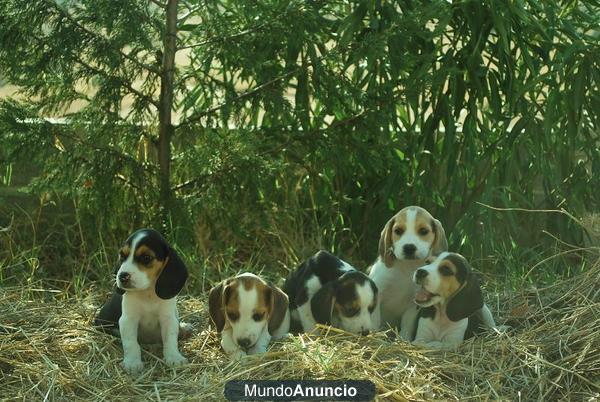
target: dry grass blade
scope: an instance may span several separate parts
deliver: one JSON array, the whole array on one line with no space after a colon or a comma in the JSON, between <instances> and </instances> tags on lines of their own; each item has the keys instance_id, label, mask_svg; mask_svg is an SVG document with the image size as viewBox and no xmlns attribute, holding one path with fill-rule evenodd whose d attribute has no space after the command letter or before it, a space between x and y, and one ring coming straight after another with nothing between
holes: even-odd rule
<instances>
[{"instance_id":1,"label":"dry grass blade","mask_svg":"<svg viewBox=\"0 0 600 402\"><path fill-rule=\"evenodd\" d=\"M197 328L194 337L184 342L181 349L192 363L176 370L166 368L162 362L160 348L156 346L145 347L146 372L138 378L128 377L120 368L121 348L118 340L91 329L89 323L100 300L98 295L80 299L58 300L63 295L20 288L0 289L0 367L0 399L52 399L87 400L93 399L204 400L223 400L223 384L230 379L343 379L371 379L376 385L378 398L382 400L482 399L545 400L567 399L592 400L600 396L600 337L597 332L600 327L600 259L584 275L535 291L523 291L505 300L503 314L514 327L509 333L491 333L464 343L459 350L452 352L431 351L389 339L382 333L360 338L333 329L325 336L305 335L290 337L274 345L269 353L239 362L229 362L219 348L219 339L208 327L204 300L190 297L182 298L181 307L183 317Z\"/></svg>"}]
</instances>

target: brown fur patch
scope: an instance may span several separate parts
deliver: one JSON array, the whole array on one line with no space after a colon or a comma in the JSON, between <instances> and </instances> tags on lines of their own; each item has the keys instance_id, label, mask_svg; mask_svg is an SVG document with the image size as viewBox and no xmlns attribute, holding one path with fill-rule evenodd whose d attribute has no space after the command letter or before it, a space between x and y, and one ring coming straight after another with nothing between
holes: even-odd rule
<instances>
[{"instance_id":1,"label":"brown fur patch","mask_svg":"<svg viewBox=\"0 0 600 402\"><path fill-rule=\"evenodd\" d=\"M271 314L272 302L272 297L273 297L271 288L267 284L260 281L255 281L255 286L257 293L257 303L253 313L264 314L266 316Z\"/></svg>"},{"instance_id":2,"label":"brown fur patch","mask_svg":"<svg viewBox=\"0 0 600 402\"><path fill-rule=\"evenodd\" d=\"M228 297L224 300L225 306L225 310L229 313L230 312L239 314L241 301L239 295L240 285L246 292L256 288L257 296L257 300L256 307L255 305L252 313L265 314L265 317L270 314L271 306L270 298L272 297L270 287L265 283L259 279L245 276L236 278L227 286Z\"/></svg>"},{"instance_id":3,"label":"brown fur patch","mask_svg":"<svg viewBox=\"0 0 600 402\"><path fill-rule=\"evenodd\" d=\"M151 256L156 259L156 255L154 251L145 245L140 245L135 252L135 256L139 257L140 256L146 254Z\"/></svg>"},{"instance_id":4,"label":"brown fur patch","mask_svg":"<svg viewBox=\"0 0 600 402\"><path fill-rule=\"evenodd\" d=\"M390 246L398 240L403 235L398 235L395 230L400 229L404 232L406 231L408 211L416 209L415 226L415 230L418 236L426 242L433 243L435 239L435 230L432 224L433 218L425 209L418 207L407 207L400 211L395 217L395 221L391 229L391 239ZM427 232L424 236L420 234L421 229Z\"/></svg>"},{"instance_id":5,"label":"brown fur patch","mask_svg":"<svg viewBox=\"0 0 600 402\"><path fill-rule=\"evenodd\" d=\"M410 210L416 210L417 212L415 219L416 231L419 236L424 240L432 244L431 248L435 255L447 249L445 234L439 222L435 220L429 212L423 208L416 206L410 206L402 209L388 221L381 233L379 244L379 254L388 268L391 268L395 259L390 250L393 244L403 235L406 230L407 220L407 215ZM418 231L422 229L426 229L428 233L421 235ZM402 230L401 234L394 233L398 229Z\"/></svg>"},{"instance_id":6,"label":"brown fur patch","mask_svg":"<svg viewBox=\"0 0 600 402\"><path fill-rule=\"evenodd\" d=\"M128 258L130 251L130 247L128 245L124 245L119 251L119 254L126 258L127 256Z\"/></svg>"},{"instance_id":7,"label":"brown fur patch","mask_svg":"<svg viewBox=\"0 0 600 402\"><path fill-rule=\"evenodd\" d=\"M458 291L462 285L457 278L457 274L458 270L454 263L448 259L444 259L438 266L438 272L444 266L449 267L454 274L449 276L442 276L440 273L440 279L441 281L440 286L439 293L443 298L448 299Z\"/></svg>"},{"instance_id":8,"label":"brown fur patch","mask_svg":"<svg viewBox=\"0 0 600 402\"><path fill-rule=\"evenodd\" d=\"M225 285L223 298L224 309L228 318L232 316L236 316L239 317L240 310L239 307L240 303L238 289L240 282L237 280L231 280Z\"/></svg>"},{"instance_id":9,"label":"brown fur patch","mask_svg":"<svg viewBox=\"0 0 600 402\"><path fill-rule=\"evenodd\" d=\"M168 262L168 257L163 261L157 259L154 251L145 245L142 245L136 249L135 253L135 257L137 258L144 255L148 255L152 257L152 261L148 264L143 264L136 260L136 265L141 269L145 271L149 278L152 282L156 282L162 271Z\"/></svg>"}]
</instances>

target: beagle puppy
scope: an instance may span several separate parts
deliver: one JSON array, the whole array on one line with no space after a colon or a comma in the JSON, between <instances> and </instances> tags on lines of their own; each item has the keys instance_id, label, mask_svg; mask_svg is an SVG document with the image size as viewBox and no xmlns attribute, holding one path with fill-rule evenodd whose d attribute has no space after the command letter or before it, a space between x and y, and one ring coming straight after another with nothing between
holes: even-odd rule
<instances>
[{"instance_id":1,"label":"beagle puppy","mask_svg":"<svg viewBox=\"0 0 600 402\"><path fill-rule=\"evenodd\" d=\"M331 254L326 251L319 251L300 265L287 279L284 285L284 290L290 299L291 323L292 333L313 331L317 323L331 325L349 332L365 335L379 328L379 314L378 289L374 282L365 274L357 270L346 262Z\"/></svg>"},{"instance_id":2,"label":"beagle puppy","mask_svg":"<svg viewBox=\"0 0 600 402\"><path fill-rule=\"evenodd\" d=\"M272 338L279 339L288 334L289 326L288 296L281 289L268 283L261 278L251 273L244 273L223 281L211 289L209 295L209 310L211 319L219 333L222 333L221 345L224 351L232 358L238 359L244 356L265 352Z\"/></svg>"},{"instance_id":3,"label":"beagle puppy","mask_svg":"<svg viewBox=\"0 0 600 402\"><path fill-rule=\"evenodd\" d=\"M414 343L427 345L431 347L444 349L457 347L464 339L468 339L481 329L481 323L494 328L495 326L492 316L484 302L478 277L472 270L470 265L461 254L445 252L434 258L426 259L426 265L416 270L413 276L413 281L418 287L415 297L415 302L418 306L417 327Z\"/></svg>"},{"instance_id":4,"label":"beagle puppy","mask_svg":"<svg viewBox=\"0 0 600 402\"><path fill-rule=\"evenodd\" d=\"M416 287L412 279L415 270L424 265L424 261L428 256L440 254L448 249L448 245L444 229L440 221L436 219L426 210L417 206L410 206L401 210L388 221L382 231L379 242L378 257L375 263L371 266L369 275L380 291L381 305L381 322L383 326L401 327L400 336L406 340L411 340L414 329L414 322L416 310L411 310L408 315L403 314L413 305Z\"/></svg>"},{"instance_id":5,"label":"beagle puppy","mask_svg":"<svg viewBox=\"0 0 600 402\"><path fill-rule=\"evenodd\" d=\"M119 262L115 271L116 289L109 302L103 305L95 320L95 326L104 331L121 337L124 353L123 366L126 371L133 374L140 372L143 368L139 343L156 343L162 340L164 360L169 366L177 366L188 362L180 353L177 344L180 327L176 302L176 297L183 287L188 275L186 267L175 251L157 231L150 229L141 229L131 235L119 252Z\"/></svg>"}]
</instances>

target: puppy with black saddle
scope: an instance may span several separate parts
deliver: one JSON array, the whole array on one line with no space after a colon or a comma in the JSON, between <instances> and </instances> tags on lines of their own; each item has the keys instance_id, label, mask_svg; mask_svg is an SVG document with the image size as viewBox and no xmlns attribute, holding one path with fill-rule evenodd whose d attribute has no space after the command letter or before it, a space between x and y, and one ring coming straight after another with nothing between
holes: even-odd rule
<instances>
[{"instance_id":1,"label":"puppy with black saddle","mask_svg":"<svg viewBox=\"0 0 600 402\"><path fill-rule=\"evenodd\" d=\"M319 251L300 265L295 271L291 273L284 284L283 289L289 298L290 313L291 317L290 332L295 333L312 331L318 323L336 327L352 333L365 335L378 329L380 324L380 318L378 290L374 282L364 273L357 270L346 262L326 251Z\"/></svg>"}]
</instances>

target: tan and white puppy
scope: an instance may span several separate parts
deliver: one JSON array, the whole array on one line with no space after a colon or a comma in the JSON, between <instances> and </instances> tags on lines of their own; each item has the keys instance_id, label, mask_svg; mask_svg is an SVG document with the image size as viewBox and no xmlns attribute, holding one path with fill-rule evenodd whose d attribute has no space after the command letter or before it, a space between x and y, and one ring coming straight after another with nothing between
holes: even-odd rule
<instances>
[{"instance_id":1,"label":"tan and white puppy","mask_svg":"<svg viewBox=\"0 0 600 402\"><path fill-rule=\"evenodd\" d=\"M103 306L95 320L95 325L100 329L121 337L124 352L123 367L129 373L139 373L143 368L139 342L146 343L162 342L164 361L171 366L178 366L188 361L180 354L177 343L180 332L180 325L176 301L176 297L183 287L188 275L186 266L175 251L157 231L150 229L141 229L132 234L126 241L119 253L119 263L115 271L116 289L109 302Z\"/></svg>"},{"instance_id":2,"label":"tan and white puppy","mask_svg":"<svg viewBox=\"0 0 600 402\"><path fill-rule=\"evenodd\" d=\"M414 283L419 287L415 296L415 303L419 306L417 320L417 328L414 343L421 344L431 347L445 349L455 348L465 339L469 338L482 329L482 324L488 327L496 327L490 311L483 301L478 275L473 272L470 265L461 254L445 252L434 258L426 259L427 264L415 271L413 278Z\"/></svg>"},{"instance_id":3,"label":"tan and white puppy","mask_svg":"<svg viewBox=\"0 0 600 402\"><path fill-rule=\"evenodd\" d=\"M284 337L289 331L290 320L288 306L288 297L282 290L251 273L244 273L233 278L227 279L211 289L209 296L209 310L211 318L216 327L218 333L222 333L221 345L223 349L230 357L236 359L249 355L265 352L272 338L277 339Z\"/></svg>"},{"instance_id":4,"label":"tan and white puppy","mask_svg":"<svg viewBox=\"0 0 600 402\"><path fill-rule=\"evenodd\" d=\"M405 317L405 312L414 305L414 298L416 290L412 277L416 269L424 265L424 261L428 256L437 255L447 250L448 246L444 229L440 221L436 219L426 210L417 206L410 206L401 210L387 222L381 233L377 259L370 269L369 277L375 282L380 294L381 324L384 328L388 326L395 327L400 327L402 339L411 340L414 327L416 310L412 309Z\"/></svg>"}]
</instances>

